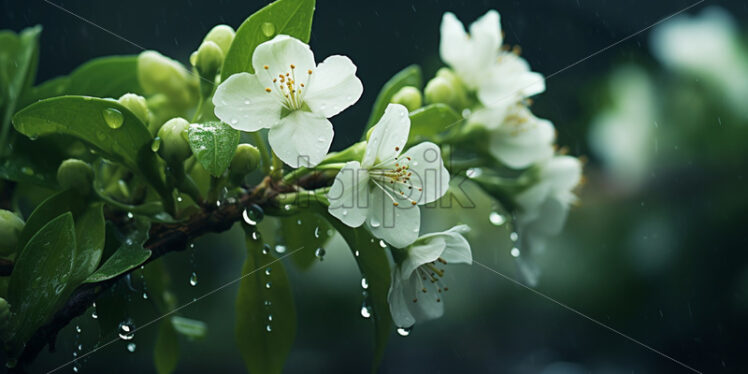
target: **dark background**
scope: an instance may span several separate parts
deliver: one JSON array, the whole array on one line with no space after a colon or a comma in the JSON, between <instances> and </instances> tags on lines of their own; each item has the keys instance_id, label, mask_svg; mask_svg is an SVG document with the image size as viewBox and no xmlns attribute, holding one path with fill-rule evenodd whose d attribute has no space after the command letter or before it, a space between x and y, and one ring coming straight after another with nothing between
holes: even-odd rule
<instances>
[{"instance_id":1,"label":"dark background","mask_svg":"<svg viewBox=\"0 0 748 374\"><path fill-rule=\"evenodd\" d=\"M549 251L538 290L702 372L745 372L747 368L748 261L746 232L746 154L709 149L708 162L700 162L703 148L696 142L669 150L668 161L636 192L621 196L606 182L593 155L585 171L589 182L581 193L582 206L572 212L565 232ZM408 64L421 63L428 79L440 65L438 54L439 26L443 11L454 11L463 22L470 22L490 8L500 11L507 44L519 44L533 69L548 76L694 3L690 1L560 1L318 1L310 43L319 61L331 54L346 54L358 65L358 74L366 88L358 104L333 119L336 131L333 148L343 148L358 139L378 90L388 78ZM432 372L593 373L690 372L678 364L479 267L459 269L444 319L417 326L409 338L393 335L381 370L386 373ZM362 372L368 369L371 336L367 322L359 317L360 291L354 263L342 250L329 249L328 259L308 272L292 272L300 321L297 338L286 372ZM221 22L236 27L266 1L53 1L57 4L147 49L155 49L184 63L211 27ZM660 69L650 55L646 31L547 79L547 92L535 98L534 112L553 121L559 132L559 144L568 146L572 155L588 155L587 134L589 120L603 103L599 86L614 67L632 61L654 72ZM38 82L69 72L91 58L116 54L138 54L141 49L40 0L1 0L0 27L17 30L37 24L43 25ZM233 286L184 310L187 316L208 321L210 332L206 340L182 344L182 360L176 372L239 371L244 369L233 342ZM198 242L194 254L168 256L180 299L185 302L237 277L243 256L240 235L236 231L219 241L213 236ZM88 357L81 372L153 372L151 348L155 327L138 332L136 353L128 353L120 341ZM509 255L505 229L478 228L471 239L476 258L509 276L519 277ZM76 336L69 327L60 336L57 353L40 355L37 370L48 370L70 359L75 345L82 341L86 352L97 341L94 321L86 315L78 319L84 333ZM748 18L748 2L736 1L705 1L688 12L697 13L707 5L717 5L729 11L745 31ZM668 253L654 270L641 264L633 254L641 246ZM744 143L748 123L728 123L721 131ZM142 313L142 323L155 317L152 310L136 312L143 305L133 293L133 314ZM199 287L186 286L191 271L200 273ZM678 123L662 123L677 130Z\"/></svg>"}]
</instances>

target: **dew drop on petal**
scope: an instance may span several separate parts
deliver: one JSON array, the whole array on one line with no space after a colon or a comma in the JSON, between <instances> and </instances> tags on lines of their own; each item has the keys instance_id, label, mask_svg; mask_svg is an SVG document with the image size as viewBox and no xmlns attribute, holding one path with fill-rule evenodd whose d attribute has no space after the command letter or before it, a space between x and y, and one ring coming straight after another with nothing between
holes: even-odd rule
<instances>
[{"instance_id":1,"label":"dew drop on petal","mask_svg":"<svg viewBox=\"0 0 748 374\"><path fill-rule=\"evenodd\" d=\"M103 112L103 116L106 123L109 127L113 129L117 129L121 127L124 121L124 117L122 113L118 109L112 108L106 108Z\"/></svg>"},{"instance_id":2,"label":"dew drop on petal","mask_svg":"<svg viewBox=\"0 0 748 374\"><path fill-rule=\"evenodd\" d=\"M504 216L497 212L494 211L489 214L489 220L492 225L496 226L500 226L506 222L506 220Z\"/></svg>"}]
</instances>

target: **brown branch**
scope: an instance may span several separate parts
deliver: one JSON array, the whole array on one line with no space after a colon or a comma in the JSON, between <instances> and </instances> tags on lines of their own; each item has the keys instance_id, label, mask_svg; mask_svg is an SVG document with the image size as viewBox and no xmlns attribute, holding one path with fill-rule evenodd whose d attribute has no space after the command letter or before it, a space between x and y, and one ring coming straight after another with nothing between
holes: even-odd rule
<instances>
[{"instance_id":1,"label":"brown branch","mask_svg":"<svg viewBox=\"0 0 748 374\"><path fill-rule=\"evenodd\" d=\"M259 185L232 203L225 203L218 207L211 205L207 205L198 213L192 216L187 222L175 224L153 224L150 230L150 238L144 246L152 251L152 255L146 263L150 262L169 252L180 251L184 250L190 241L207 233L217 233L225 231L231 228L235 222L241 220L244 209L253 204L257 204L265 208L273 207L272 197L280 193L287 192L293 190L287 186L275 183L268 177ZM130 273L126 272L114 278L102 282L91 284L84 284L77 289L66 303L52 318L48 323L38 329L26 345L18 360L18 364L12 372L22 373L25 365L30 364L48 343L53 350L55 340L60 330L66 326L75 318L83 314L102 293L110 288L120 279ZM297 183L301 186L311 187L324 182L320 179L328 179L317 173L312 173Z\"/></svg>"}]
</instances>

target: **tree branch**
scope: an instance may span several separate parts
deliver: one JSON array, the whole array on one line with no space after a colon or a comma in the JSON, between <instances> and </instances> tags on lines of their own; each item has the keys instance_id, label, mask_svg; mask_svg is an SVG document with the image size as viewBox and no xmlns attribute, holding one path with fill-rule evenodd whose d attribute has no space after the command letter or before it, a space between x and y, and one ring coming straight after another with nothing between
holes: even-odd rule
<instances>
[{"instance_id":1,"label":"tree branch","mask_svg":"<svg viewBox=\"0 0 748 374\"><path fill-rule=\"evenodd\" d=\"M273 197L280 193L292 191L293 187L276 183L267 176L261 184L231 203L225 203L218 207L211 205L204 206L202 210L183 223L173 224L155 224L151 226L149 239L144 246L152 251L152 255L145 263L153 261L167 253L184 250L189 242L207 233L218 233L230 229L236 221L241 220L244 209L253 204L266 208L274 207ZM55 340L60 330L69 324L76 317L83 314L102 293L110 288L120 279L135 269L103 282L82 285L77 289L66 303L52 318L48 323L38 329L26 345L18 360L17 367L10 372L24 373L24 366L32 362L48 343L53 351ZM298 185L312 188L330 181L329 176L318 173L313 173L299 180Z\"/></svg>"}]
</instances>

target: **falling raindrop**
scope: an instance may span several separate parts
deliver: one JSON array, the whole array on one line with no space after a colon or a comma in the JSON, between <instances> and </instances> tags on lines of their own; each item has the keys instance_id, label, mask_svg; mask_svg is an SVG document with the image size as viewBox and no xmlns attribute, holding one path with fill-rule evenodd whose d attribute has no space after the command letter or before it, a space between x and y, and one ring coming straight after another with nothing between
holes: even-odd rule
<instances>
[{"instance_id":1,"label":"falling raindrop","mask_svg":"<svg viewBox=\"0 0 748 374\"><path fill-rule=\"evenodd\" d=\"M290 211L292 207L290 204L285 204L283 207L284 210L286 211Z\"/></svg>"},{"instance_id":2,"label":"falling raindrop","mask_svg":"<svg viewBox=\"0 0 748 374\"><path fill-rule=\"evenodd\" d=\"M266 307L270 307L272 304L272 302L268 300L266 300L265 299L264 304Z\"/></svg>"},{"instance_id":3,"label":"falling raindrop","mask_svg":"<svg viewBox=\"0 0 748 374\"><path fill-rule=\"evenodd\" d=\"M271 332L272 330L271 325L269 324L267 325L266 326L266 330L267 332Z\"/></svg>"},{"instance_id":4,"label":"falling raindrop","mask_svg":"<svg viewBox=\"0 0 748 374\"><path fill-rule=\"evenodd\" d=\"M78 373L79 372L79 368L76 363L73 367L73 371L74 373Z\"/></svg>"},{"instance_id":5,"label":"falling raindrop","mask_svg":"<svg viewBox=\"0 0 748 374\"><path fill-rule=\"evenodd\" d=\"M263 255L267 255L269 254L271 249L270 245L266 244L264 244L262 249L262 253Z\"/></svg>"},{"instance_id":6,"label":"falling raindrop","mask_svg":"<svg viewBox=\"0 0 748 374\"><path fill-rule=\"evenodd\" d=\"M142 294L142 298L145 300L149 299L148 298L148 296L147 292L143 292Z\"/></svg>"},{"instance_id":7,"label":"falling raindrop","mask_svg":"<svg viewBox=\"0 0 748 374\"><path fill-rule=\"evenodd\" d=\"M78 344L77 346L77 350L80 351L84 350L83 349L83 348L82 344Z\"/></svg>"},{"instance_id":8,"label":"falling raindrop","mask_svg":"<svg viewBox=\"0 0 748 374\"><path fill-rule=\"evenodd\" d=\"M120 339L128 341L134 339L134 332L135 328L131 320L121 321L118 328L118 335Z\"/></svg>"},{"instance_id":9,"label":"falling raindrop","mask_svg":"<svg viewBox=\"0 0 748 374\"><path fill-rule=\"evenodd\" d=\"M247 208L245 208L242 214L243 219L245 223L251 226L254 226L261 222L264 217L264 212L260 206L256 204L252 204Z\"/></svg>"},{"instance_id":10,"label":"falling raindrop","mask_svg":"<svg viewBox=\"0 0 748 374\"><path fill-rule=\"evenodd\" d=\"M371 308L367 305L365 301L364 301L361 308L360 313L362 317L367 319L371 317Z\"/></svg>"},{"instance_id":11,"label":"falling raindrop","mask_svg":"<svg viewBox=\"0 0 748 374\"><path fill-rule=\"evenodd\" d=\"M269 22L266 22L261 25L261 30L264 35L269 38L275 35L275 25Z\"/></svg>"},{"instance_id":12,"label":"falling raindrop","mask_svg":"<svg viewBox=\"0 0 748 374\"><path fill-rule=\"evenodd\" d=\"M513 247L510 252L511 255L516 258L520 256L520 251L517 247Z\"/></svg>"},{"instance_id":13,"label":"falling raindrop","mask_svg":"<svg viewBox=\"0 0 748 374\"><path fill-rule=\"evenodd\" d=\"M494 211L489 214L489 220L492 225L496 226L500 226L506 222L506 220L504 216L497 212Z\"/></svg>"},{"instance_id":14,"label":"falling raindrop","mask_svg":"<svg viewBox=\"0 0 748 374\"><path fill-rule=\"evenodd\" d=\"M80 326L78 325L76 325L75 328L75 332L77 333L81 333L82 330Z\"/></svg>"},{"instance_id":15,"label":"falling raindrop","mask_svg":"<svg viewBox=\"0 0 748 374\"><path fill-rule=\"evenodd\" d=\"M319 228L320 230L319 226L316 226L314 232L314 236L315 238L319 238L320 237Z\"/></svg>"},{"instance_id":16,"label":"falling raindrop","mask_svg":"<svg viewBox=\"0 0 748 374\"><path fill-rule=\"evenodd\" d=\"M519 236L517 232L512 232L510 235L510 239L514 242L516 242L518 240Z\"/></svg>"},{"instance_id":17,"label":"falling raindrop","mask_svg":"<svg viewBox=\"0 0 748 374\"><path fill-rule=\"evenodd\" d=\"M98 317L97 312L95 310L91 313L91 317L94 319L97 319Z\"/></svg>"},{"instance_id":18,"label":"falling raindrop","mask_svg":"<svg viewBox=\"0 0 748 374\"><path fill-rule=\"evenodd\" d=\"M136 348L136 344L132 342L127 344L127 350L132 353L133 352L135 352Z\"/></svg>"},{"instance_id":19,"label":"falling raindrop","mask_svg":"<svg viewBox=\"0 0 748 374\"><path fill-rule=\"evenodd\" d=\"M275 250L277 253L281 254L285 253L287 249L286 246L282 245L276 245Z\"/></svg>"},{"instance_id":20,"label":"falling raindrop","mask_svg":"<svg viewBox=\"0 0 748 374\"><path fill-rule=\"evenodd\" d=\"M106 108L103 112L103 116L106 123L109 127L113 129L117 129L122 126L124 121L124 117L122 113L118 109L112 108Z\"/></svg>"},{"instance_id":21,"label":"falling raindrop","mask_svg":"<svg viewBox=\"0 0 748 374\"><path fill-rule=\"evenodd\" d=\"M326 253L325 249L321 247L320 247L315 250L315 256L321 261L323 261Z\"/></svg>"},{"instance_id":22,"label":"falling raindrop","mask_svg":"<svg viewBox=\"0 0 748 374\"><path fill-rule=\"evenodd\" d=\"M267 289L270 289L271 287L271 282L267 282L265 285L266 290Z\"/></svg>"},{"instance_id":23,"label":"falling raindrop","mask_svg":"<svg viewBox=\"0 0 748 374\"><path fill-rule=\"evenodd\" d=\"M361 287L364 289L368 289L369 286L368 283L367 279L364 276L361 280Z\"/></svg>"},{"instance_id":24,"label":"falling raindrop","mask_svg":"<svg viewBox=\"0 0 748 374\"><path fill-rule=\"evenodd\" d=\"M405 337L410 335L411 332L413 328L412 326L410 327L401 327L397 328L397 331L398 335Z\"/></svg>"},{"instance_id":25,"label":"falling raindrop","mask_svg":"<svg viewBox=\"0 0 748 374\"><path fill-rule=\"evenodd\" d=\"M257 231L253 231L250 235L250 237L253 239L251 240L257 241L261 240L261 234Z\"/></svg>"},{"instance_id":26,"label":"falling raindrop","mask_svg":"<svg viewBox=\"0 0 748 374\"><path fill-rule=\"evenodd\" d=\"M272 321L273 319L272 315L270 313L267 317L268 321Z\"/></svg>"},{"instance_id":27,"label":"falling raindrop","mask_svg":"<svg viewBox=\"0 0 748 374\"><path fill-rule=\"evenodd\" d=\"M265 269L265 274L266 276L270 276L271 274L271 268L269 267Z\"/></svg>"},{"instance_id":28,"label":"falling raindrop","mask_svg":"<svg viewBox=\"0 0 748 374\"><path fill-rule=\"evenodd\" d=\"M195 287L198 283L198 277L196 273L197 272L192 272L190 276L189 281L190 286Z\"/></svg>"}]
</instances>

